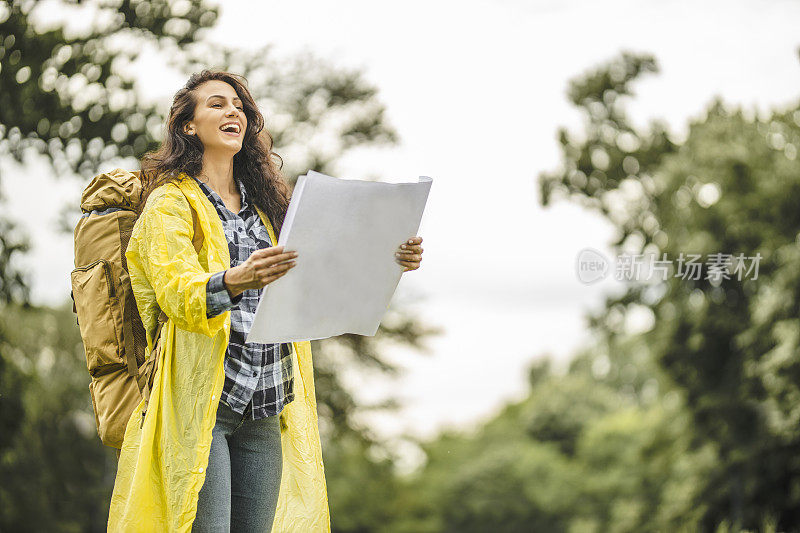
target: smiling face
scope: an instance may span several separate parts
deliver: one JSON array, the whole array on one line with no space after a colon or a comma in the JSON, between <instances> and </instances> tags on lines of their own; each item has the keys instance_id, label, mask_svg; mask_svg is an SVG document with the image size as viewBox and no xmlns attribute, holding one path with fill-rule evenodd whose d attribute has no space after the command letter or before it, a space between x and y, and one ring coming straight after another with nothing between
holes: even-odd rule
<instances>
[{"instance_id":1,"label":"smiling face","mask_svg":"<svg viewBox=\"0 0 800 533\"><path fill-rule=\"evenodd\" d=\"M216 80L210 80L198 86L194 93L195 106L194 117L184 125L184 131L188 134L197 136L203 144L205 152L215 151L230 152L232 156L240 151L247 126L247 119L245 115L242 102L233 87L224 81Z\"/></svg>"}]
</instances>

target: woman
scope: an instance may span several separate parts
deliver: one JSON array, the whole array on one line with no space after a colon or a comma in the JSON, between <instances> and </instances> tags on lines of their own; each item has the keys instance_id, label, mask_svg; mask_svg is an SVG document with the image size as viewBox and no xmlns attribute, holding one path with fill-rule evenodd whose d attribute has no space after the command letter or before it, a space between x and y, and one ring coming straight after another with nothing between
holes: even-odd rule
<instances>
[{"instance_id":1,"label":"woman","mask_svg":"<svg viewBox=\"0 0 800 533\"><path fill-rule=\"evenodd\" d=\"M161 332L159 364L145 418L132 416L126 428L109 515L109 531L331 531L316 409L310 342L267 344L244 343L263 287L285 275L297 263L297 254L275 246L288 204L288 189L275 163L271 137L242 77L223 72L204 71L194 75L175 96L167 122L167 134L159 151L146 155L142 163L143 188L140 214L126 252L127 266L150 349L153 345L158 316L163 309L168 319ZM421 238L415 236L399 247L395 258L405 271L418 269L422 257ZM194 248L200 236L203 247Z\"/></svg>"}]
</instances>

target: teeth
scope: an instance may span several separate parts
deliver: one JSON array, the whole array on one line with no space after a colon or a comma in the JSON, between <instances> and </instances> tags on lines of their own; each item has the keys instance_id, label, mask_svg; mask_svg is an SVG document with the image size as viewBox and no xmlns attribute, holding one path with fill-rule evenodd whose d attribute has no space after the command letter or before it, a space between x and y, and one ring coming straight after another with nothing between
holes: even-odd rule
<instances>
[{"instance_id":1,"label":"teeth","mask_svg":"<svg viewBox=\"0 0 800 533\"><path fill-rule=\"evenodd\" d=\"M223 125L222 131L231 131L235 132L239 134L240 128L238 124L229 124L224 126Z\"/></svg>"}]
</instances>

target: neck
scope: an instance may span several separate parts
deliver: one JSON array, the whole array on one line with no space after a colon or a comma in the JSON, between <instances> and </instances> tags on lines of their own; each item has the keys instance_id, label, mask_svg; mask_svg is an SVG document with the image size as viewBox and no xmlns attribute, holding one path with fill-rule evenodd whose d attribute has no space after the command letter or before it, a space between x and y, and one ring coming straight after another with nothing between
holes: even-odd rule
<instances>
[{"instance_id":1,"label":"neck","mask_svg":"<svg viewBox=\"0 0 800 533\"><path fill-rule=\"evenodd\" d=\"M206 151L203 155L203 164L199 179L209 185L213 190L219 194L227 195L229 194L234 195L239 191L234 182L233 171L233 157L227 154L217 154Z\"/></svg>"}]
</instances>

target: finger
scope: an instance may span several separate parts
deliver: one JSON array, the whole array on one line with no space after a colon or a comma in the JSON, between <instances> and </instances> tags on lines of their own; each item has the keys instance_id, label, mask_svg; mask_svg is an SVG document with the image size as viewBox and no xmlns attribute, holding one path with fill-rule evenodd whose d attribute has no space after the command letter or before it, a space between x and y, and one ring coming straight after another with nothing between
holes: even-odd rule
<instances>
[{"instance_id":1,"label":"finger","mask_svg":"<svg viewBox=\"0 0 800 533\"><path fill-rule=\"evenodd\" d=\"M288 269L281 272L274 272L264 277L259 279L260 287L264 287L268 285L288 272Z\"/></svg>"},{"instance_id":2,"label":"finger","mask_svg":"<svg viewBox=\"0 0 800 533\"><path fill-rule=\"evenodd\" d=\"M272 271L270 275L276 278L280 277L284 275L297 264L293 263L287 263L283 265L280 265L280 267L273 271Z\"/></svg>"},{"instance_id":3,"label":"finger","mask_svg":"<svg viewBox=\"0 0 800 533\"><path fill-rule=\"evenodd\" d=\"M402 254L396 254L396 258L405 261L412 261L417 262L421 261L422 258L420 254L406 253Z\"/></svg>"},{"instance_id":4,"label":"finger","mask_svg":"<svg viewBox=\"0 0 800 533\"><path fill-rule=\"evenodd\" d=\"M422 238L418 236L414 236L406 241L406 244L416 245L421 244L422 240Z\"/></svg>"},{"instance_id":5,"label":"finger","mask_svg":"<svg viewBox=\"0 0 800 533\"><path fill-rule=\"evenodd\" d=\"M258 257L269 257L280 254L284 252L284 246L273 246L271 247L261 248L255 251L252 255Z\"/></svg>"},{"instance_id":6,"label":"finger","mask_svg":"<svg viewBox=\"0 0 800 533\"><path fill-rule=\"evenodd\" d=\"M288 269L292 267L296 264L294 261L288 261L272 265L268 269L269 272L279 272L285 269Z\"/></svg>"},{"instance_id":7,"label":"finger","mask_svg":"<svg viewBox=\"0 0 800 533\"><path fill-rule=\"evenodd\" d=\"M418 267L420 264L420 262L410 261L397 260L396 262L401 265L412 267L410 266Z\"/></svg>"},{"instance_id":8,"label":"finger","mask_svg":"<svg viewBox=\"0 0 800 533\"><path fill-rule=\"evenodd\" d=\"M291 260L293 261L289 261L273 265L270 268L272 272L279 272L290 269L296 265L296 261Z\"/></svg>"},{"instance_id":9,"label":"finger","mask_svg":"<svg viewBox=\"0 0 800 533\"><path fill-rule=\"evenodd\" d=\"M269 275L286 270L287 270L295 265L295 261L287 261L285 262L268 265L260 271L265 275Z\"/></svg>"},{"instance_id":10,"label":"finger","mask_svg":"<svg viewBox=\"0 0 800 533\"><path fill-rule=\"evenodd\" d=\"M284 276L288 271L288 268L287 270L270 275L268 281L267 279L266 285L267 285Z\"/></svg>"},{"instance_id":11,"label":"finger","mask_svg":"<svg viewBox=\"0 0 800 533\"><path fill-rule=\"evenodd\" d=\"M416 253L420 254L423 252L423 248L421 246L417 245L401 245L400 249L398 250L402 253Z\"/></svg>"},{"instance_id":12,"label":"finger","mask_svg":"<svg viewBox=\"0 0 800 533\"><path fill-rule=\"evenodd\" d=\"M270 257L272 258L267 258L267 261L273 263L280 263L289 260L294 260L297 256L297 252L287 252L277 255Z\"/></svg>"},{"instance_id":13,"label":"finger","mask_svg":"<svg viewBox=\"0 0 800 533\"><path fill-rule=\"evenodd\" d=\"M268 257L258 257L254 258L254 263L258 265L264 265L269 266L287 261L288 260L294 259L298 256L296 252L288 252L280 254L267 256Z\"/></svg>"}]
</instances>

